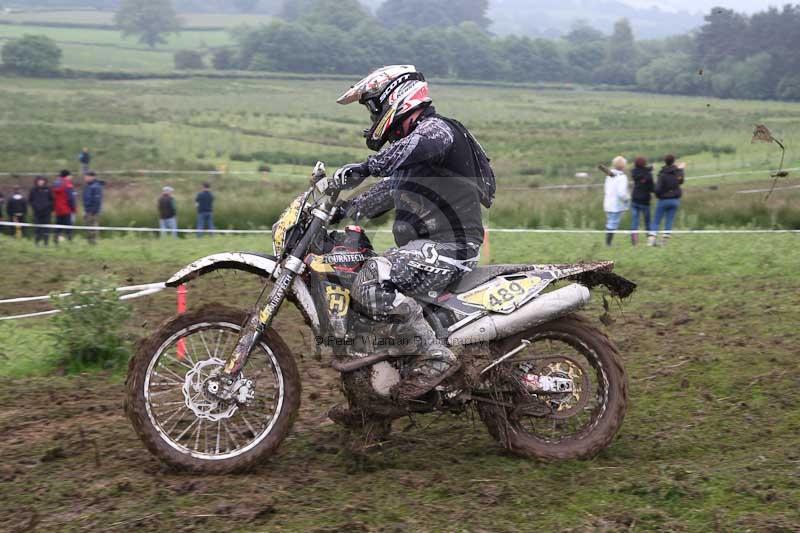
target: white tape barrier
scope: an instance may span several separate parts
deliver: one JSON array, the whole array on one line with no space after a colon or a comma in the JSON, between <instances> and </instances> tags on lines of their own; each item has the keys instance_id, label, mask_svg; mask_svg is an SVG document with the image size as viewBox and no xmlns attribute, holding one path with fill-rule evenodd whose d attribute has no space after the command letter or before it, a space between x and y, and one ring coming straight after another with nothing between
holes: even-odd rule
<instances>
[{"instance_id":1,"label":"white tape barrier","mask_svg":"<svg viewBox=\"0 0 800 533\"><path fill-rule=\"evenodd\" d=\"M94 170L98 176L107 175L133 175L137 174L142 175L204 175L259 175L264 173L257 171L232 171L182 170L155 170L136 169L132 170L108 170L106 171ZM46 176L51 173L47 171L35 172L24 171L26 172L0 172L0 176ZM275 174L268 172L267 175L275 176Z\"/></svg>"},{"instance_id":2,"label":"white tape barrier","mask_svg":"<svg viewBox=\"0 0 800 533\"><path fill-rule=\"evenodd\" d=\"M539 233L546 234L550 233L557 234L604 234L608 233L621 234L648 233L648 230L643 229L637 230L599 230L577 229L573 230L567 229L529 229L525 228L515 229L493 228L487 228L486 231L493 233ZM800 230L786 230L754 229L752 230L672 230L667 232L662 230L658 233L667 234L800 234Z\"/></svg>"},{"instance_id":3,"label":"white tape barrier","mask_svg":"<svg viewBox=\"0 0 800 533\"><path fill-rule=\"evenodd\" d=\"M116 292L127 292L136 291L131 294L122 295L119 300L129 300L151 295L161 291L167 286L162 282L143 285L116 288ZM17 315L0 317L0 321L14 320L28 318L52 315L61 312L60 310L51 310ZM34 301L49 300L51 296L38 296L36 297L14 298L15 299L0 300L0 304L30 302ZM65 297L70 295L70 293L63 293L56 296L59 297ZM76 310L83 306L77 306Z\"/></svg>"},{"instance_id":4,"label":"white tape barrier","mask_svg":"<svg viewBox=\"0 0 800 533\"><path fill-rule=\"evenodd\" d=\"M486 228L487 232L493 233L566 234L596 234L615 233L619 234L646 233L646 229L636 230L615 230L611 232L604 230L580 229L545 229L523 228ZM0 226L21 227L38 227L60 229L107 231L130 232L146 232L155 233L163 231L159 228L125 227L86 226L59 225L55 224L39 225L27 223L4 222L0 220ZM767 234L800 233L800 230L762 229L721 229L717 230L673 230L669 233L678 234ZM239 230L235 229L219 230L178 229L177 231L183 233L248 234L271 234L272 230ZM392 233L391 229L372 229L366 228L367 233Z\"/></svg>"},{"instance_id":5,"label":"white tape barrier","mask_svg":"<svg viewBox=\"0 0 800 533\"><path fill-rule=\"evenodd\" d=\"M586 184L568 184L546 185L535 187L503 187L502 190L517 191L561 190L581 189L600 188L604 187L604 183L590 183ZM696 176L687 176L684 180L691 181L741 175L749 175L763 173L768 173L771 175L773 171L761 169L763 170L741 171L734 171L723 173L712 174ZM769 188L763 191L759 190L747 191L736 191L740 193L751 192L768 192ZM800 167L782 169L787 172L800 170ZM799 188L799 187L788 187L783 189Z\"/></svg>"},{"instance_id":6,"label":"white tape barrier","mask_svg":"<svg viewBox=\"0 0 800 533\"><path fill-rule=\"evenodd\" d=\"M153 170L136 169L132 170L118 170L96 171L98 175L205 175L260 175L265 173L257 171L215 171L171 170L157 169ZM504 187L500 190L518 191L529 190L551 190L597 188L604 187L604 183L591 183L587 184L563 184L545 185L537 187ZM757 169L759 170L731 171L695 176L688 176L684 179L688 181L718 178L731 176L767 173L771 174L775 171L768 169ZM0 176L36 176L40 175L47 176L50 172L0 172ZM296 175L284 174L268 172L266 174L271 177L299 177ZM800 167L781 169L787 172L800 170Z\"/></svg>"},{"instance_id":7,"label":"white tape barrier","mask_svg":"<svg viewBox=\"0 0 800 533\"><path fill-rule=\"evenodd\" d=\"M160 228L128 227L88 226L72 225L50 224L37 224L0 221L0 226L15 227L21 227L78 230L107 231L132 232L154 233L163 232L170 234L174 231L180 233L206 233L229 234L271 234L272 230L230 230L220 229L208 230L188 229L164 230Z\"/></svg>"},{"instance_id":8,"label":"white tape barrier","mask_svg":"<svg viewBox=\"0 0 800 533\"><path fill-rule=\"evenodd\" d=\"M117 292L143 292L155 289L161 290L165 288L165 284L161 282L159 283L152 283L148 284L120 287L113 289ZM47 300L51 299L51 295L43 295L45 296L25 297L0 300L0 304L6 304L23 303ZM67 297L73 293L60 293L52 296L60 298Z\"/></svg>"}]
</instances>

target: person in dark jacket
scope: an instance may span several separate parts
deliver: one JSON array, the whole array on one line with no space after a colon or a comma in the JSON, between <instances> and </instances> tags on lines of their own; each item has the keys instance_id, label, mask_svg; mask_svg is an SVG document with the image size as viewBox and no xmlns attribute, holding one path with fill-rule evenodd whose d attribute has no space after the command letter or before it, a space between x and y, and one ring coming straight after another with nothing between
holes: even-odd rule
<instances>
[{"instance_id":1,"label":"person in dark jacket","mask_svg":"<svg viewBox=\"0 0 800 533\"><path fill-rule=\"evenodd\" d=\"M29 195L29 203L33 212L33 220L34 224L41 225L51 224L51 220L54 204L53 194L46 178L42 176L37 176ZM49 243L49 228L38 226L35 229L35 244L38 246L42 241L46 247Z\"/></svg>"},{"instance_id":2,"label":"person in dark jacket","mask_svg":"<svg viewBox=\"0 0 800 533\"><path fill-rule=\"evenodd\" d=\"M651 223L651 212L650 207L654 186L652 171L652 166L648 166L646 158L642 157L638 157L635 161L635 165L632 173L633 185L631 211L632 216L631 221L631 241L634 246L638 244L638 232L640 219L644 218L644 229L649 230Z\"/></svg>"},{"instance_id":3,"label":"person in dark jacket","mask_svg":"<svg viewBox=\"0 0 800 533\"><path fill-rule=\"evenodd\" d=\"M214 197L210 190L210 184L207 182L203 184L203 190L197 194L196 198L197 214L197 223L198 237L202 237L203 233L203 230L213 230L215 229L213 221L213 205Z\"/></svg>"},{"instance_id":4,"label":"person in dark jacket","mask_svg":"<svg viewBox=\"0 0 800 533\"><path fill-rule=\"evenodd\" d=\"M21 187L16 186L7 203L7 208L8 220L11 222L25 223L28 209L28 203L25 197L22 193ZM24 228L18 227L16 229L12 228L12 234L16 234L18 238L23 236L25 233Z\"/></svg>"},{"instance_id":5,"label":"person in dark jacket","mask_svg":"<svg viewBox=\"0 0 800 533\"><path fill-rule=\"evenodd\" d=\"M162 190L162 195L159 197L158 204L160 235L162 237L166 236L168 232L177 239L177 223L176 216L177 214L174 197L172 196L173 188L165 185Z\"/></svg>"},{"instance_id":6,"label":"person in dark jacket","mask_svg":"<svg viewBox=\"0 0 800 533\"><path fill-rule=\"evenodd\" d=\"M85 183L83 193L84 219L84 225L89 226L98 226L98 218L102 208L103 190L103 182L96 179L96 174L90 170L84 177ZM87 239L90 244L96 244L97 230L87 230Z\"/></svg>"},{"instance_id":7,"label":"person in dark jacket","mask_svg":"<svg viewBox=\"0 0 800 533\"><path fill-rule=\"evenodd\" d=\"M91 155L89 151L88 147L84 147L78 157L78 161L80 162L81 166L81 172L84 176L90 171Z\"/></svg>"},{"instance_id":8,"label":"person in dark jacket","mask_svg":"<svg viewBox=\"0 0 800 533\"><path fill-rule=\"evenodd\" d=\"M664 160L665 166L660 170L655 190L655 194L658 199L656 209L655 218L648 237L648 246L664 245L670 237L675 216L679 207L682 194L681 187L684 181L684 164L675 165L675 156L667 155ZM662 219L665 220L661 241L656 243L656 236L660 229Z\"/></svg>"},{"instance_id":9,"label":"person in dark jacket","mask_svg":"<svg viewBox=\"0 0 800 533\"><path fill-rule=\"evenodd\" d=\"M70 171L65 169L61 171L59 175L54 182L52 188L54 199L54 208L56 224L67 226L72 226L74 221L74 215L76 211L75 189ZM62 234L66 234L67 240L72 241L72 229L67 229L57 228L55 231L54 241L56 245L62 238Z\"/></svg>"}]
</instances>

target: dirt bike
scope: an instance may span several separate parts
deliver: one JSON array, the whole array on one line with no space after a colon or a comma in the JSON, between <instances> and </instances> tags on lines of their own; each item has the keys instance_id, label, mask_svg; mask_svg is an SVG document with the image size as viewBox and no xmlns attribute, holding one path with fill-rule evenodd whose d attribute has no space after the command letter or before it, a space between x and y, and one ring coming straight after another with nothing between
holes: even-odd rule
<instances>
[{"instance_id":1,"label":"dirt bike","mask_svg":"<svg viewBox=\"0 0 800 533\"><path fill-rule=\"evenodd\" d=\"M617 349L606 336L573 313L590 301L590 288L604 284L613 296L628 297L636 285L612 273L612 261L567 265L498 265L475 268L443 293L417 298L439 339L455 349L463 368L421 399L401 406L392 400L390 390L410 369L412 358L407 347L394 345L390 324L383 324L354 310L350 292L357 271L375 251L361 227L351 225L343 232L327 230L332 218L343 206L321 163L316 164L309 188L292 202L273 227L274 255L232 252L203 257L177 272L166 284L172 288L222 268L242 271L268 278L253 312L215 306L173 317L140 344L128 370L126 411L144 445L157 457L171 466L209 474L246 470L273 454L289 432L299 410L301 383L293 355L271 323L285 299L295 303L315 337L331 348L333 368L340 372L351 419L339 421L383 438L396 418L412 413L463 412L474 406L492 437L514 453L543 460L590 458L608 445L620 428L627 406L627 378Z\"/></svg>"}]
</instances>

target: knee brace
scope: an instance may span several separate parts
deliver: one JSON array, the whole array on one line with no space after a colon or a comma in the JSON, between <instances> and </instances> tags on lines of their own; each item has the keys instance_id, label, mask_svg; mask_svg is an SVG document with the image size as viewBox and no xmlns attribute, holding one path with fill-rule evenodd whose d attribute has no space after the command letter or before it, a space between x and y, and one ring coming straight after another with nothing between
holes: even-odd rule
<instances>
[{"instance_id":1,"label":"knee brace","mask_svg":"<svg viewBox=\"0 0 800 533\"><path fill-rule=\"evenodd\" d=\"M384 257L369 258L354 280L352 294L354 300L362 311L375 317L385 317L392 314L397 304L405 298L399 294L391 281L391 263Z\"/></svg>"}]
</instances>

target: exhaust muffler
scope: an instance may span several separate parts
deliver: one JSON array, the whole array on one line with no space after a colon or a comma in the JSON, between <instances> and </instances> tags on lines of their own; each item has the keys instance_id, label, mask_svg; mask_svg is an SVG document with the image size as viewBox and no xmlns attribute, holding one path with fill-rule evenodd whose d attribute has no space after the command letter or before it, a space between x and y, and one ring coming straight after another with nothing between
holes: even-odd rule
<instances>
[{"instance_id":1,"label":"exhaust muffler","mask_svg":"<svg viewBox=\"0 0 800 533\"><path fill-rule=\"evenodd\" d=\"M492 314L481 318L474 322L466 325L449 336L448 341L450 345L462 345L479 343L510 336L525 330L531 327L569 314L583 307L590 299L590 290L584 286L577 283L540 295L510 314Z\"/></svg>"}]
</instances>

